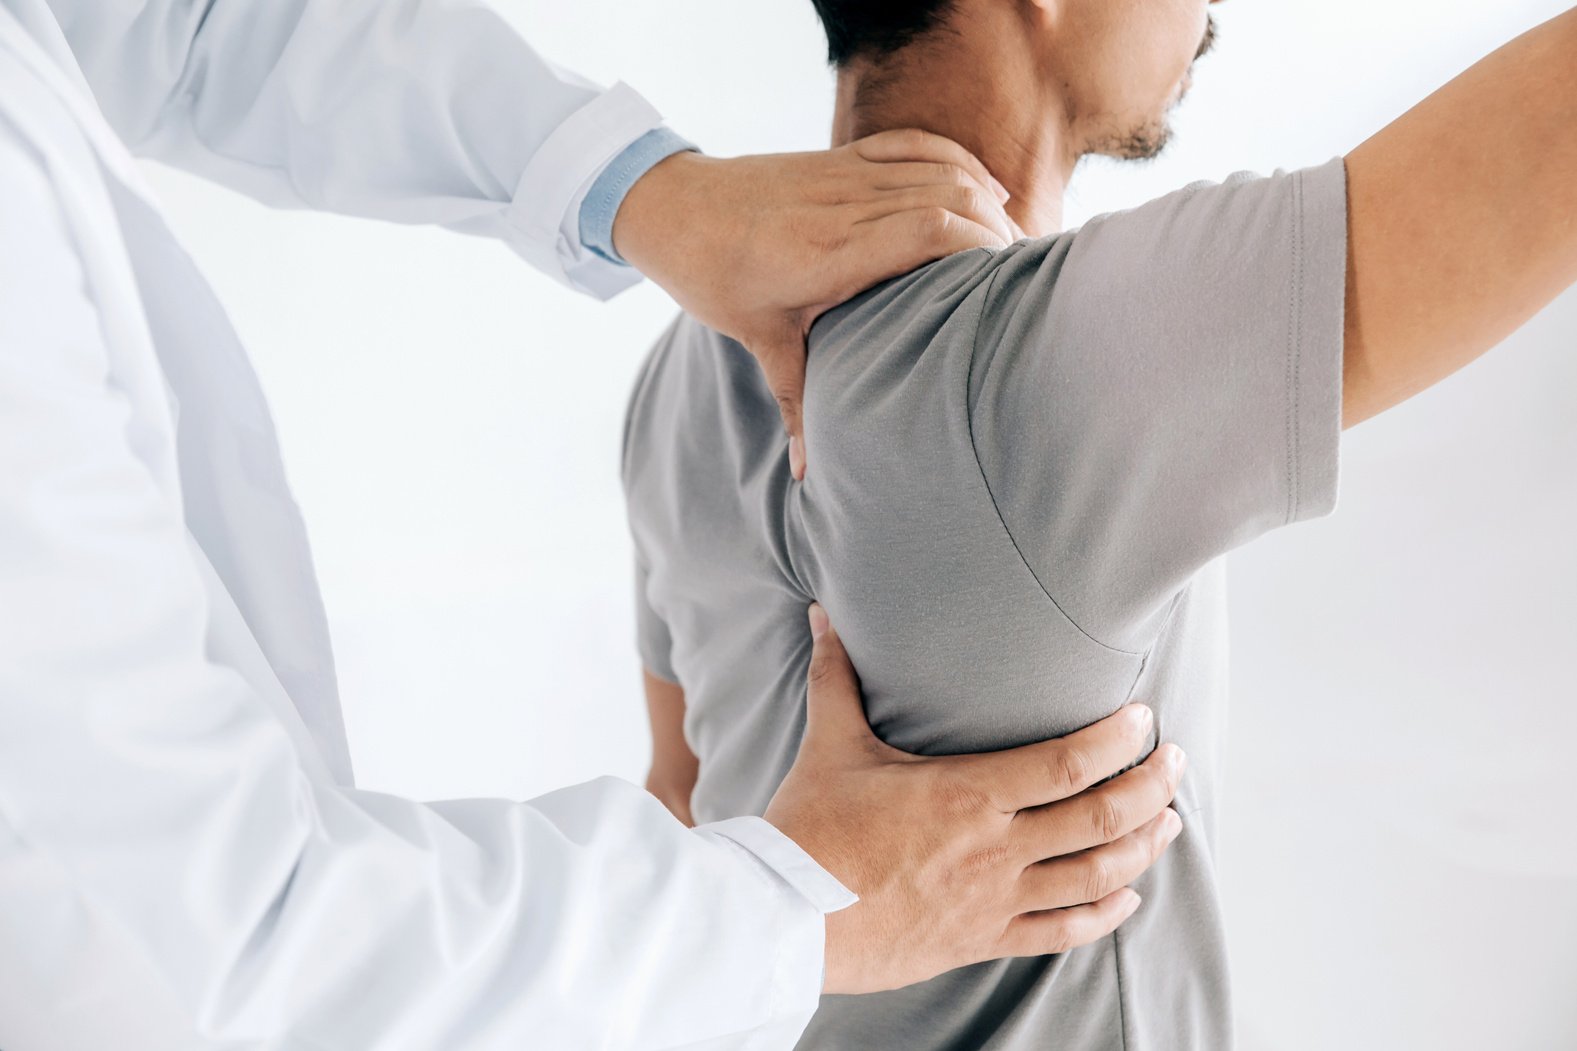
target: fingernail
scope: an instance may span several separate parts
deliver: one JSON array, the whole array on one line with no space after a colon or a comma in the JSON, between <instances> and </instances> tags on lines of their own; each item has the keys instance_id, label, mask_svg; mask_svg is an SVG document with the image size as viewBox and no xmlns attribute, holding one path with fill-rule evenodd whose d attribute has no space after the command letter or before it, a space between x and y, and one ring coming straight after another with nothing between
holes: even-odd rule
<instances>
[{"instance_id":1,"label":"fingernail","mask_svg":"<svg viewBox=\"0 0 1577 1051\"><path fill-rule=\"evenodd\" d=\"M830 625L829 617L819 603L811 603L808 612L808 618L813 640L819 640L825 633Z\"/></svg>"},{"instance_id":2,"label":"fingernail","mask_svg":"<svg viewBox=\"0 0 1577 1051\"><path fill-rule=\"evenodd\" d=\"M1132 714L1130 716L1136 728L1147 733L1153 723L1154 717L1153 711L1146 705L1134 704L1129 706Z\"/></svg>"},{"instance_id":3,"label":"fingernail","mask_svg":"<svg viewBox=\"0 0 1577 1051\"><path fill-rule=\"evenodd\" d=\"M1171 745L1165 760L1170 771L1175 775L1180 776L1187 767L1187 757L1181 748Z\"/></svg>"},{"instance_id":4,"label":"fingernail","mask_svg":"<svg viewBox=\"0 0 1577 1051\"><path fill-rule=\"evenodd\" d=\"M806 462L803 441L799 436L790 436L789 443L789 457L792 477L799 482L804 479Z\"/></svg>"},{"instance_id":5,"label":"fingernail","mask_svg":"<svg viewBox=\"0 0 1577 1051\"><path fill-rule=\"evenodd\" d=\"M1131 916L1138 908L1143 901L1139 894L1130 888L1126 888L1131 899L1130 903L1126 906L1126 914Z\"/></svg>"},{"instance_id":6,"label":"fingernail","mask_svg":"<svg viewBox=\"0 0 1577 1051\"><path fill-rule=\"evenodd\" d=\"M1182 819L1175 810L1168 808L1166 812L1165 827L1163 831L1164 838L1168 842L1175 840L1182 830Z\"/></svg>"},{"instance_id":7,"label":"fingernail","mask_svg":"<svg viewBox=\"0 0 1577 1051\"><path fill-rule=\"evenodd\" d=\"M988 173L988 176L997 195L1000 203L1005 204L1011 199L1011 195L1003 184Z\"/></svg>"}]
</instances>

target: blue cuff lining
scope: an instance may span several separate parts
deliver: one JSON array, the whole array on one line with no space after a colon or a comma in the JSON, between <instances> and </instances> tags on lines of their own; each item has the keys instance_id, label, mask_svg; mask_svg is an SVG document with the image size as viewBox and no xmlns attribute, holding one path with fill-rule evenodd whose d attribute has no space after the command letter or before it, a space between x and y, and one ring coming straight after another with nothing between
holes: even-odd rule
<instances>
[{"instance_id":1,"label":"blue cuff lining","mask_svg":"<svg viewBox=\"0 0 1577 1051\"><path fill-rule=\"evenodd\" d=\"M691 143L666 127L657 127L631 143L603 169L584 198L579 215L579 236L583 247L611 263L628 265L613 247L613 226L618 210L630 188L657 163L678 152L698 149Z\"/></svg>"}]
</instances>

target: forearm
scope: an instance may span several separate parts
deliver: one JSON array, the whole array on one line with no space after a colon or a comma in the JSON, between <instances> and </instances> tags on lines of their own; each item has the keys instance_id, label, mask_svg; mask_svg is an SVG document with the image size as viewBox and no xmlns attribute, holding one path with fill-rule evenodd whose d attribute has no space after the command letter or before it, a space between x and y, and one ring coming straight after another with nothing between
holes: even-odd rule
<instances>
[{"instance_id":1,"label":"forearm","mask_svg":"<svg viewBox=\"0 0 1577 1051\"><path fill-rule=\"evenodd\" d=\"M645 788L686 825L694 825L690 801L698 777L699 761L684 737L683 724L685 705L683 688L643 670L644 687L647 699L653 746L653 758Z\"/></svg>"},{"instance_id":2,"label":"forearm","mask_svg":"<svg viewBox=\"0 0 1577 1051\"><path fill-rule=\"evenodd\" d=\"M319 1048L512 1046L670 1048L757 1031L788 1048L819 994L825 911L841 900L796 881L794 857L779 867L722 832L685 830L635 787L608 778L533 801L471 800L427 805L337 785L206 556L194 549L166 390L119 310L131 272L116 276L110 248L85 257L78 172L44 165L58 143L26 138L0 119L0 245L26 245L0 254L0 667L0 868L45 877L8 881L0 975L26 968L46 975L59 1004L90 1003L136 1047L141 1034L94 985L136 988L151 977L192 1041ZM115 935L86 974L60 969L62 931L87 918ZM278 494L257 490L251 505L267 517Z\"/></svg>"},{"instance_id":3,"label":"forearm","mask_svg":"<svg viewBox=\"0 0 1577 1051\"><path fill-rule=\"evenodd\" d=\"M687 782L671 777L661 770L654 764L644 784L645 790L663 804L665 808L687 827L694 827L695 823L690 802L690 797L694 787L694 780Z\"/></svg>"},{"instance_id":4,"label":"forearm","mask_svg":"<svg viewBox=\"0 0 1577 1051\"><path fill-rule=\"evenodd\" d=\"M1536 27L1492 53L1348 155L1350 236L1343 420L1350 426L1432 385L1494 346L1577 280L1577 9Z\"/></svg>"},{"instance_id":5,"label":"forearm","mask_svg":"<svg viewBox=\"0 0 1577 1051\"><path fill-rule=\"evenodd\" d=\"M502 16L475 0L218 0L205 4L168 0L116 5L98 0L50 0L106 117L132 151L188 170L275 205L306 207L402 222L434 224L503 240L546 273L605 295L638 278L634 271L588 257L579 244L575 202L605 165L625 147L661 122L657 112L626 87L604 90L543 60Z\"/></svg>"}]
</instances>

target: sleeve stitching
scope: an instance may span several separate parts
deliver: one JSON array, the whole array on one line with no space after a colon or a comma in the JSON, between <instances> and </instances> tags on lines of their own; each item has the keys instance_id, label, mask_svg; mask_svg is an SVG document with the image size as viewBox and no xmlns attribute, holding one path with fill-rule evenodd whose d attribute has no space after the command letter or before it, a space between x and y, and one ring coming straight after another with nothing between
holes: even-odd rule
<instances>
[{"instance_id":1,"label":"sleeve stitching","mask_svg":"<svg viewBox=\"0 0 1577 1051\"><path fill-rule=\"evenodd\" d=\"M1011 528L1007 524L978 454L969 386L973 376L983 318L990 303L995 284L1002 268L998 266L987 283L980 307L977 313L965 378L964 407L972 456L993 511L1023 565L1047 599L1066 621L1088 640L1105 650L1123 656L1143 660L1146 654L1140 651L1131 651L1111 645L1097 638L1080 625L1058 601L1027 558Z\"/></svg>"},{"instance_id":2,"label":"sleeve stitching","mask_svg":"<svg viewBox=\"0 0 1577 1051\"><path fill-rule=\"evenodd\" d=\"M1303 355L1303 305L1305 252L1304 243L1305 208L1304 203L1305 181L1302 171L1297 174L1294 186L1294 202L1296 291L1294 305L1297 318L1293 398L1294 439L1293 454L1293 521L1300 519L1303 493L1301 439L1302 422L1301 399L1302 384L1301 379Z\"/></svg>"},{"instance_id":3,"label":"sleeve stitching","mask_svg":"<svg viewBox=\"0 0 1577 1051\"><path fill-rule=\"evenodd\" d=\"M1284 438L1286 451L1285 476L1288 489L1284 525L1297 521L1301 503L1300 454L1300 398L1302 343L1303 240L1302 206L1303 179L1300 173L1293 176L1292 188L1291 241L1292 264L1289 270L1290 287L1288 301L1285 382L1287 387Z\"/></svg>"}]
</instances>

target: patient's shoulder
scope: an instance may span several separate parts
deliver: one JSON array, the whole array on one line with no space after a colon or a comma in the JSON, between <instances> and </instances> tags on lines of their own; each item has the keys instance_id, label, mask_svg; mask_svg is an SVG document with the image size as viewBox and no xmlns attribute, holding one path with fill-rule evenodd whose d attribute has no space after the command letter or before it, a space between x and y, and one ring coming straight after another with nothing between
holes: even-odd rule
<instances>
[{"instance_id":1,"label":"patient's shoulder","mask_svg":"<svg viewBox=\"0 0 1577 1051\"><path fill-rule=\"evenodd\" d=\"M823 313L814 324L809 337L812 350L819 346L840 347L865 337L881 341L894 332L922 329L927 325L939 327L987 284L1003 251L979 248L946 257L879 284Z\"/></svg>"},{"instance_id":2,"label":"patient's shoulder","mask_svg":"<svg viewBox=\"0 0 1577 1051\"><path fill-rule=\"evenodd\" d=\"M819 409L824 417L846 417L837 426L846 427L858 420L873 421L872 412L881 408L898 409L897 403L939 393L925 389L939 383L952 383L959 355L968 353L994 273L1006 253L987 248L955 254L879 285L824 313L810 329L806 395L807 417Z\"/></svg>"}]
</instances>

